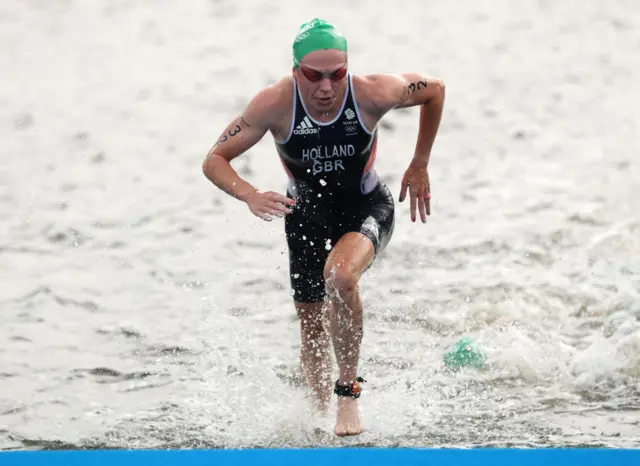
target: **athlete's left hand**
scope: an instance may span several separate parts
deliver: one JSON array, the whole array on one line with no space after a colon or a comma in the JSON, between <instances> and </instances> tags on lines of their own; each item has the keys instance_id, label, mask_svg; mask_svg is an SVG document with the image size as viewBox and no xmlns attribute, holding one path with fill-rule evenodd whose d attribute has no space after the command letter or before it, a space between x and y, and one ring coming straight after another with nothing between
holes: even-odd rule
<instances>
[{"instance_id":1,"label":"athlete's left hand","mask_svg":"<svg viewBox=\"0 0 640 466\"><path fill-rule=\"evenodd\" d=\"M430 201L431 197L430 188L430 184L427 166L424 162L413 160L405 172L402 181L399 202L403 202L406 197L407 189L409 190L410 198L411 221L416 222L416 206L418 209L422 222L426 224L426 217L431 214L430 207Z\"/></svg>"}]
</instances>

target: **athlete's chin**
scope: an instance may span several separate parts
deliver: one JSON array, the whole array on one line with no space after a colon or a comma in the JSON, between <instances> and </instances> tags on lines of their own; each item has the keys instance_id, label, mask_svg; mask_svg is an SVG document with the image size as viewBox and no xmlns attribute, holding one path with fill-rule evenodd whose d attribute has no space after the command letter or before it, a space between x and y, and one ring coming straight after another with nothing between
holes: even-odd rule
<instances>
[{"instance_id":1,"label":"athlete's chin","mask_svg":"<svg viewBox=\"0 0 640 466\"><path fill-rule=\"evenodd\" d=\"M329 97L325 98L315 98L314 106L315 106L317 110L322 111L327 111L332 110L335 106L335 97Z\"/></svg>"}]
</instances>

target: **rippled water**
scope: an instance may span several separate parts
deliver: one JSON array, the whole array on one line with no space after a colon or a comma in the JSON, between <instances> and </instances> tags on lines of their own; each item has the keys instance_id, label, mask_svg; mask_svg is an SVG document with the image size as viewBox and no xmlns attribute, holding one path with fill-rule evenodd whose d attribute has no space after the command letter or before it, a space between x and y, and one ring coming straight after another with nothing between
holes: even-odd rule
<instances>
[{"instance_id":1,"label":"rippled water","mask_svg":"<svg viewBox=\"0 0 640 466\"><path fill-rule=\"evenodd\" d=\"M0 75L0 316L0 449L111 447L209 447L349 445L565 445L640 446L640 197L638 56L640 52L640 5L631 1L450 2L426 6L416 1L390 8L382 1L269 2L265 1L3 1L0 7L0 52L9 64ZM401 204L392 243L361 284L366 308L361 372L369 382L361 403L367 431L357 438L339 439L332 435L333 420L310 417L298 383L298 326L289 293L283 222L262 223L240 204L212 188L199 171L203 157L227 121L239 112L252 94L290 69L290 43L299 24L316 15L335 21L350 39L352 72L421 71L441 77L447 84L447 104L430 169L434 199L428 225L411 223L407 205ZM413 150L418 120L417 109L389 114L381 127L378 168L394 193ZM286 179L269 136L235 164L241 174L262 189L284 190ZM468 334L487 349L490 364L485 370L450 373L441 363L448 346Z\"/></svg>"}]
</instances>

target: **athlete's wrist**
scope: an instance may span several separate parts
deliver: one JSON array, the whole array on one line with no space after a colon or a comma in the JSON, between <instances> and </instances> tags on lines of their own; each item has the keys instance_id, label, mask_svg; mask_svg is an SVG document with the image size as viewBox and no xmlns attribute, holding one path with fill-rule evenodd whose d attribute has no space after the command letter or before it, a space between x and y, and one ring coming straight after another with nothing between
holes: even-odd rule
<instances>
[{"instance_id":1,"label":"athlete's wrist","mask_svg":"<svg viewBox=\"0 0 640 466\"><path fill-rule=\"evenodd\" d=\"M427 168L429 163L430 155L429 153L415 153L411 161L412 166L417 166L425 168Z\"/></svg>"},{"instance_id":2,"label":"athlete's wrist","mask_svg":"<svg viewBox=\"0 0 640 466\"><path fill-rule=\"evenodd\" d=\"M250 188L237 193L236 198L243 202L247 203L252 196L259 192L256 188Z\"/></svg>"}]
</instances>

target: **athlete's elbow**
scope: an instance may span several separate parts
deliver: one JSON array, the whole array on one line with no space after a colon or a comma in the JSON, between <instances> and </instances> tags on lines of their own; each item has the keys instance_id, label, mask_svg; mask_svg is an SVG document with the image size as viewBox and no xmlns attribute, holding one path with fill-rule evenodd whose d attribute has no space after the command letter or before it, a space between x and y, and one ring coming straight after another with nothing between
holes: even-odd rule
<instances>
[{"instance_id":1,"label":"athlete's elbow","mask_svg":"<svg viewBox=\"0 0 640 466\"><path fill-rule=\"evenodd\" d=\"M209 173L211 170L211 158L212 158L210 154L208 154L205 158L202 164L201 168L203 173L205 177L209 178Z\"/></svg>"},{"instance_id":2,"label":"athlete's elbow","mask_svg":"<svg viewBox=\"0 0 640 466\"><path fill-rule=\"evenodd\" d=\"M436 85L438 98L439 98L441 102L444 102L446 93L446 86L445 82L441 79L436 79Z\"/></svg>"},{"instance_id":3,"label":"athlete's elbow","mask_svg":"<svg viewBox=\"0 0 640 466\"><path fill-rule=\"evenodd\" d=\"M446 86L443 80L439 78L431 78L429 81L428 86L431 87L430 97L429 101L434 100L438 103L443 103L445 98L446 90Z\"/></svg>"},{"instance_id":4,"label":"athlete's elbow","mask_svg":"<svg viewBox=\"0 0 640 466\"><path fill-rule=\"evenodd\" d=\"M218 170L219 170L220 162L221 157L213 152L210 152L205 158L202 164L201 168L204 175L209 180L213 181Z\"/></svg>"}]
</instances>

